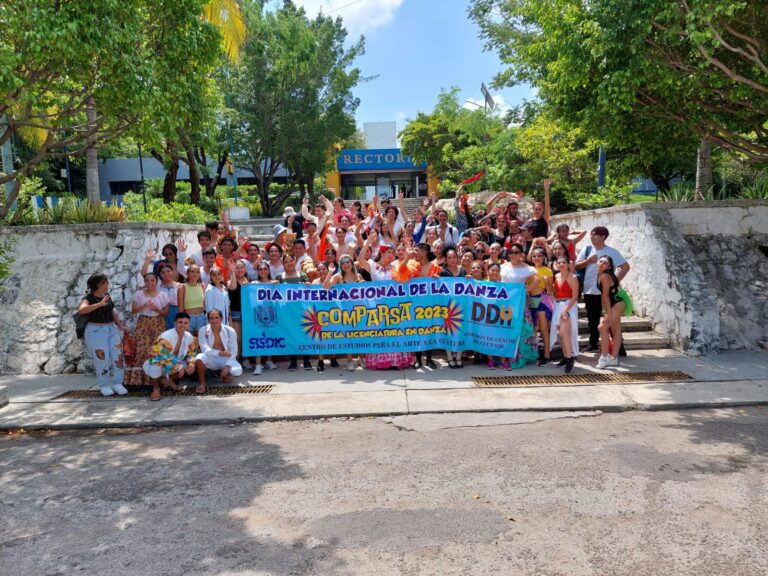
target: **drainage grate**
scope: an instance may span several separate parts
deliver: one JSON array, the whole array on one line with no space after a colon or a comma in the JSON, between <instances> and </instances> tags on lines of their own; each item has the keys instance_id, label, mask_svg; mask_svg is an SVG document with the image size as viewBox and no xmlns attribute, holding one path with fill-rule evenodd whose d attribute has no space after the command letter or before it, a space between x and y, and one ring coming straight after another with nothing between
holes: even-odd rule
<instances>
[{"instance_id":1,"label":"drainage grate","mask_svg":"<svg viewBox=\"0 0 768 576\"><path fill-rule=\"evenodd\" d=\"M227 396L250 395L260 395L269 394L273 389L275 385L258 385L256 386L229 386L209 387L206 394L208 396ZM103 398L99 390L71 390L57 396L52 400L60 400L64 399L75 400L79 400L98 399ZM165 389L162 390L163 397L196 396L195 387L191 387L181 388L176 392ZM121 398L149 398L149 390L131 391Z\"/></svg>"},{"instance_id":2,"label":"drainage grate","mask_svg":"<svg viewBox=\"0 0 768 576\"><path fill-rule=\"evenodd\" d=\"M576 386L581 385L604 384L644 383L653 382L671 382L691 379L692 377L685 373L678 371L669 371L665 372L603 373L592 373L552 375L518 376L472 377L475 387L506 387L539 386Z\"/></svg>"}]
</instances>

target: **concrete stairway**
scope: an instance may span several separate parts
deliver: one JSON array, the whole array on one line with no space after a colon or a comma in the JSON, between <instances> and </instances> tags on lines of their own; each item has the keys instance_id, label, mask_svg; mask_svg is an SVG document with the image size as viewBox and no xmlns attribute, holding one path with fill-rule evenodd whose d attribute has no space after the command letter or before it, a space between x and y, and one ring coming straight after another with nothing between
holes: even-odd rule
<instances>
[{"instance_id":1,"label":"concrete stairway","mask_svg":"<svg viewBox=\"0 0 768 576\"><path fill-rule=\"evenodd\" d=\"M662 349L669 348L669 338L654 331L650 320L634 316L622 318L622 335L624 339L627 350L635 350ZM579 303L579 340L580 346L585 348L589 343L587 318L586 317L586 310L583 303Z\"/></svg>"}]
</instances>

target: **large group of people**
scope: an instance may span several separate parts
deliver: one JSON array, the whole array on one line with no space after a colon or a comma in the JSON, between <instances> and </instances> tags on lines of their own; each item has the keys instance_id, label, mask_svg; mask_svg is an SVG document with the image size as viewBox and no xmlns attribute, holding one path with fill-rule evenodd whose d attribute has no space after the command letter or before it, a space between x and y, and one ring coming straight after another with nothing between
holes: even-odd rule
<instances>
[{"instance_id":1,"label":"large group of people","mask_svg":"<svg viewBox=\"0 0 768 576\"><path fill-rule=\"evenodd\" d=\"M578 330L578 300L583 293L589 328L589 350L601 352L597 365L601 370L618 364L618 357L625 354L621 333L621 316L631 314L631 301L620 285L630 266L617 250L605 244L610 232L600 225L589 231L589 240L579 249L578 244L588 235L586 230L571 230L566 223L550 229L550 181L544 181L543 202L535 202L529 215L520 211L521 193L499 192L487 201L484 210L474 209L460 185L453 200L454 223L432 195L410 214L406 214L402 192L395 201L374 197L370 204L323 197L313 208L305 196L300 212L286 207L283 224L273 227L274 239L261 247L234 229L226 219L209 222L197 235L200 251L187 255L184 240L164 245L159 258L149 249L139 273L144 285L133 297L131 310L136 322L130 337L130 357L124 357L120 333L127 331L110 298L108 279L102 274L92 275L78 311L89 319L85 332L85 346L92 358L102 395L125 394L131 386L151 387L151 399L160 399L162 388L175 389L178 379L187 375L197 379L197 393L206 393L206 372L215 370L226 384L249 368L255 376L277 368L274 357L242 357L242 285L280 283L314 285L326 288L372 281L408 282L418 278L465 277L481 282L516 283L525 285L526 303L522 337L514 357L490 357L474 351L430 350L368 354L361 357L316 357L287 357L289 370L297 370L300 359L305 370L325 371L326 362L338 368L340 359L351 372L361 366L370 369L439 368L432 353L445 354L448 368L463 369L465 361L508 370L533 362L546 367L559 347L563 355L557 365L571 373L579 353Z\"/></svg>"}]
</instances>

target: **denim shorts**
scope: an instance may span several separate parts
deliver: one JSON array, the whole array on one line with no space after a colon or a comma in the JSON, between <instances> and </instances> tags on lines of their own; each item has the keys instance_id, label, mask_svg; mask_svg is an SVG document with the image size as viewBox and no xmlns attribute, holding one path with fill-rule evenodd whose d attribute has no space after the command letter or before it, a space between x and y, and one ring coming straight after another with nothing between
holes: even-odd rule
<instances>
[{"instance_id":1,"label":"denim shorts","mask_svg":"<svg viewBox=\"0 0 768 576\"><path fill-rule=\"evenodd\" d=\"M189 331L196 336L199 329L205 327L207 323L207 318L205 313L201 313L197 314L190 314L190 327Z\"/></svg>"},{"instance_id":2,"label":"denim shorts","mask_svg":"<svg viewBox=\"0 0 768 576\"><path fill-rule=\"evenodd\" d=\"M242 312L240 311L231 311L231 318L233 322L241 322L242 320Z\"/></svg>"}]
</instances>

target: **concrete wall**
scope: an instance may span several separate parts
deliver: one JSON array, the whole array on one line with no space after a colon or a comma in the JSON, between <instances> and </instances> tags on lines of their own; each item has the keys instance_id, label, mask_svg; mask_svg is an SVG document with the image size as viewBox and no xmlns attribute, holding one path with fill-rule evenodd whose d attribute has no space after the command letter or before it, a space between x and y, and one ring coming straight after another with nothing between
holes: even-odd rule
<instances>
[{"instance_id":1,"label":"concrete wall","mask_svg":"<svg viewBox=\"0 0 768 576\"><path fill-rule=\"evenodd\" d=\"M553 218L553 225L565 221L573 228L589 230L599 224L612 231L607 243L620 251L630 263L631 269L624 283L634 301L638 315L650 318L658 331L669 335L672 347L693 355L711 353L724 349L757 346L768 338L764 325L768 306L764 280L768 270L768 259L761 249L768 250L768 201L726 201L714 203L647 203L569 214ZM734 258L748 264L740 269L743 276L740 283L727 282L733 275ZM742 247L740 255L735 257L734 246ZM733 305L735 301L740 303L738 313Z\"/></svg>"},{"instance_id":2,"label":"concrete wall","mask_svg":"<svg viewBox=\"0 0 768 576\"><path fill-rule=\"evenodd\" d=\"M147 248L156 249L167 243L183 237L189 246L188 254L200 249L196 238L197 226L138 223L105 224L40 226L0 228L1 236L15 239L15 262L12 267L13 276L5 280L0 296L0 374L26 374L42 372L52 374L89 370L89 361L83 351L82 341L76 339L72 316L84 294L88 276L97 272L106 273L110 280L110 293L127 324L132 325L130 305L133 294L139 287L139 273Z\"/></svg>"}]
</instances>

